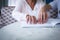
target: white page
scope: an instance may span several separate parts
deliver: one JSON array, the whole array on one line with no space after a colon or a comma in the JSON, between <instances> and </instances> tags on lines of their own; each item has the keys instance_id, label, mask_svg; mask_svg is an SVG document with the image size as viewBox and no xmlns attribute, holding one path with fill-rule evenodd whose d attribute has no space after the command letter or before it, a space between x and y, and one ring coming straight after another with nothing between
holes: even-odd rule
<instances>
[{"instance_id":1,"label":"white page","mask_svg":"<svg viewBox=\"0 0 60 40\"><path fill-rule=\"evenodd\" d=\"M41 28L46 28L44 27L49 28L55 27L54 26L58 23L60 23L60 19L50 19L46 22L48 23L40 24L27 24L24 20L21 24L21 26L24 27L28 28L29 26L29 28L32 27L30 28L36 27L36 28L40 27Z\"/></svg>"}]
</instances>

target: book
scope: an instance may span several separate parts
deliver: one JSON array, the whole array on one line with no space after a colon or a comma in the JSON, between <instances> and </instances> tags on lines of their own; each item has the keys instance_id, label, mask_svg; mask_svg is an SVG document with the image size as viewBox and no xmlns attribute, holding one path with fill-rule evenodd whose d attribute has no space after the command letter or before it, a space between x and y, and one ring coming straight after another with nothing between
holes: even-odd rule
<instances>
[{"instance_id":1,"label":"book","mask_svg":"<svg viewBox=\"0 0 60 40\"><path fill-rule=\"evenodd\" d=\"M23 28L54 28L56 24L60 24L60 19L48 19L47 23L41 24L27 24L26 22L22 22L21 25Z\"/></svg>"}]
</instances>

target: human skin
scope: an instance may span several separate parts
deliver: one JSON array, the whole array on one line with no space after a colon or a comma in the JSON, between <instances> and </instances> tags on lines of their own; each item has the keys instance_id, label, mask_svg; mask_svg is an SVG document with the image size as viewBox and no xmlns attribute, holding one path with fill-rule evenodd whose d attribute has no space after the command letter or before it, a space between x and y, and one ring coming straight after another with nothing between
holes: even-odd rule
<instances>
[{"instance_id":1,"label":"human skin","mask_svg":"<svg viewBox=\"0 0 60 40\"><path fill-rule=\"evenodd\" d=\"M27 14L26 19L27 19L27 23L30 22L30 24L34 24L38 23L41 24L46 23L48 18L47 14L43 8L42 7L38 15L38 19L37 21L35 16L30 16L32 15ZM37 1L38 0L26 0L27 4L28 3L32 10L34 10L34 7Z\"/></svg>"}]
</instances>

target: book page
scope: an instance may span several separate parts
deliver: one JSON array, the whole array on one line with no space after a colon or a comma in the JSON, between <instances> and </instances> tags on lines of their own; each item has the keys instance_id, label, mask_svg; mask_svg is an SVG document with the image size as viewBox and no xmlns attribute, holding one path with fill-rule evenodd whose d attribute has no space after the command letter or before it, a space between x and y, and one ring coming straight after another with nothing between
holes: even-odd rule
<instances>
[{"instance_id":1,"label":"book page","mask_svg":"<svg viewBox=\"0 0 60 40\"><path fill-rule=\"evenodd\" d=\"M36 23L38 24L27 24L26 22L22 22L21 25L23 27L42 27L40 28L44 27L42 28L49 27L47 28L53 27L58 23L60 23L60 19L48 19L47 23L41 24Z\"/></svg>"}]
</instances>

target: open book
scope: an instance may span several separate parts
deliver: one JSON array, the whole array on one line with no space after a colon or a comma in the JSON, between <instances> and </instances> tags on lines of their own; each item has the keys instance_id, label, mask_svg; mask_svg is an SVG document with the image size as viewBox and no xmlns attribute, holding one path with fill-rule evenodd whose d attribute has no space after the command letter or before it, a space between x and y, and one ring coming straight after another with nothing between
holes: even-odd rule
<instances>
[{"instance_id":1,"label":"open book","mask_svg":"<svg viewBox=\"0 0 60 40\"><path fill-rule=\"evenodd\" d=\"M55 25L60 23L60 19L50 19L46 22L48 23L40 24L28 24L25 22L24 22L20 25L24 28L53 28Z\"/></svg>"}]
</instances>

